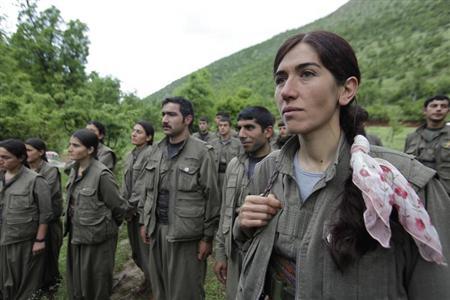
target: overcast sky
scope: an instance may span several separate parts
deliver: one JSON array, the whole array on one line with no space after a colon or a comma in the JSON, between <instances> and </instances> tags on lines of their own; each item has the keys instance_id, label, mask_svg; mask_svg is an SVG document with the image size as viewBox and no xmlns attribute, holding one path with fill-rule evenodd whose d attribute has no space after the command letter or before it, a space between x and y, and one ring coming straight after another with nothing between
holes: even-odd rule
<instances>
[{"instance_id":1,"label":"overcast sky","mask_svg":"<svg viewBox=\"0 0 450 300\"><path fill-rule=\"evenodd\" d=\"M269 0L167 0L163 1L153 0L40 0L38 9L43 10L53 5L59 9L65 21L77 18L89 26L90 51L87 67L88 71L97 71L103 76L109 75L119 79L123 90L129 92L134 92L140 97L144 97L162 88L173 81L228 55L266 40L279 33L302 26L331 13L349 0L285 0L281 1ZM7 16L7 25L11 33L14 29L18 9L16 0L0 0L0 13Z\"/></svg>"}]
</instances>

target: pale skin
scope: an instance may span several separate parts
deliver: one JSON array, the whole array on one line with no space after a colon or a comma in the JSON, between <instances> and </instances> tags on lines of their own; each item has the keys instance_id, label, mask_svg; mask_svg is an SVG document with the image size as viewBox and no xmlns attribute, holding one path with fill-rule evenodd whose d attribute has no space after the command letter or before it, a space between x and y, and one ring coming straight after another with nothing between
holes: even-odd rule
<instances>
[{"instance_id":1,"label":"pale skin","mask_svg":"<svg viewBox=\"0 0 450 300\"><path fill-rule=\"evenodd\" d=\"M183 116L180 110L180 105L177 103L173 103L169 102L163 106L162 111L162 125L163 131L168 138L170 143L175 144L180 143L187 139L190 136L189 127L193 120L192 115ZM211 254L212 246L212 242L200 240L198 246L198 260L204 260ZM140 235L142 239L145 244L151 244L151 239L148 235L145 226L140 226Z\"/></svg>"},{"instance_id":2,"label":"pale skin","mask_svg":"<svg viewBox=\"0 0 450 300\"><path fill-rule=\"evenodd\" d=\"M331 72L324 67L314 48L305 43L299 43L287 53L280 63L275 74L275 81L276 85L275 96L278 108L284 119L289 132L298 136L300 147L297 158L302 168L310 172L324 172L330 164L335 159L341 132L339 121L340 107L349 104L356 94L358 87L358 78L351 76L342 85L338 85ZM281 202L270 193L267 197L260 195L253 195L247 196L244 203L241 207L238 219L241 228L258 228L266 225L282 206Z\"/></svg>"},{"instance_id":3,"label":"pale skin","mask_svg":"<svg viewBox=\"0 0 450 300\"><path fill-rule=\"evenodd\" d=\"M0 147L0 169L5 170L5 180L9 181L15 176L17 175L20 170L22 166L22 159L17 157L2 147ZM32 251L33 255L41 254L45 249L45 239L47 232L48 228L48 224L39 224L37 232L35 239L38 240L44 240L41 242L35 241L32 247Z\"/></svg>"},{"instance_id":4,"label":"pale skin","mask_svg":"<svg viewBox=\"0 0 450 300\"><path fill-rule=\"evenodd\" d=\"M437 99L428 103L426 107L424 108L423 112L426 119L427 127L433 129L438 129L444 127L449 110L449 102L446 100L437 100Z\"/></svg>"}]
</instances>

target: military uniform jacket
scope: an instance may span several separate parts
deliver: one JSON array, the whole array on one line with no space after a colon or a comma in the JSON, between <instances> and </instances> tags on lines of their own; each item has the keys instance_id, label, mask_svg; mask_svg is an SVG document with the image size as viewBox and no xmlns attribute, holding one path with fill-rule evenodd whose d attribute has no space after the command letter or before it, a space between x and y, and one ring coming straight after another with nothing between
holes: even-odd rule
<instances>
[{"instance_id":1,"label":"military uniform jacket","mask_svg":"<svg viewBox=\"0 0 450 300\"><path fill-rule=\"evenodd\" d=\"M109 170L113 171L116 164L116 156L112 149L100 142L98 145L97 154L98 161L99 161L105 165Z\"/></svg>"},{"instance_id":2,"label":"military uniform jacket","mask_svg":"<svg viewBox=\"0 0 450 300\"><path fill-rule=\"evenodd\" d=\"M221 139L214 139L209 143L213 146L216 153L216 159L219 166L223 165L224 167L222 172L225 172L226 166L231 160L234 157L239 155L243 151L242 146L240 140L234 137L232 137L225 141Z\"/></svg>"},{"instance_id":3,"label":"military uniform jacket","mask_svg":"<svg viewBox=\"0 0 450 300\"><path fill-rule=\"evenodd\" d=\"M342 138L335 163L329 166L324 176L316 185L312 193L305 202L301 202L294 172L293 160L299 146L298 139L294 137L279 151L272 152L267 158L257 165L251 186L251 194L259 194L264 191L273 172L278 168L279 172L270 191L284 205L267 225L253 233L253 239L244 259L238 291L237 299L253 300L258 299L264 288L265 276L272 253L278 253L294 259L296 263L296 276L295 299L450 299L450 273L449 268L430 263L422 259L414 242L402 228L392 226L391 248L386 249L380 246L367 253L342 273L337 268L327 248L327 242L331 224L335 221L336 208L341 200L345 181L350 174L350 147ZM450 228L448 213L450 202L447 194L439 181L434 178L435 172L421 164L409 156L402 153L375 146L371 148L371 155L387 160L397 167L424 200L427 195L427 210L439 234L447 262L449 262ZM243 233L236 221L235 234L242 238Z\"/></svg>"},{"instance_id":4,"label":"military uniform jacket","mask_svg":"<svg viewBox=\"0 0 450 300\"><path fill-rule=\"evenodd\" d=\"M172 241L184 241L204 239L212 240L216 231L219 219L220 203L220 196L217 184L217 170L214 158L213 148L204 142L189 136L175 157L171 159L167 180L164 185L169 185L168 222L168 233L167 240ZM137 184L138 190L141 194L139 207L140 217L140 223L145 225L150 236L154 233L157 224L156 213L159 187L162 183L160 181L160 173L164 163L169 163L166 158L163 162L163 153L167 152L168 139L166 138L154 146Z\"/></svg>"},{"instance_id":5,"label":"military uniform jacket","mask_svg":"<svg viewBox=\"0 0 450 300\"><path fill-rule=\"evenodd\" d=\"M61 176L58 168L50 165L47 162L43 161L37 172L43 176L47 181L50 187L51 193L51 200L53 215L54 220L58 219L62 215L63 207L63 203L61 185Z\"/></svg>"},{"instance_id":6,"label":"military uniform jacket","mask_svg":"<svg viewBox=\"0 0 450 300\"><path fill-rule=\"evenodd\" d=\"M427 140L427 137L424 135L425 125L420 127L414 132L408 135L405 144L405 152L408 154L414 155L420 162L436 170L438 175L448 194L450 194L450 126L444 126L433 140Z\"/></svg>"},{"instance_id":7,"label":"military uniform jacket","mask_svg":"<svg viewBox=\"0 0 450 300\"><path fill-rule=\"evenodd\" d=\"M72 169L67 185L67 200L66 225L65 234L71 231L71 244L97 244L115 236L128 208L128 204L120 195L118 187L111 172L105 165L94 159L92 159L89 166L80 177L76 177L77 167Z\"/></svg>"},{"instance_id":8,"label":"military uniform jacket","mask_svg":"<svg viewBox=\"0 0 450 300\"><path fill-rule=\"evenodd\" d=\"M43 177L35 172L23 166L18 174L9 182L5 184L3 174L0 174L0 210L1 214L0 219L0 245L6 245L20 242L36 238L36 236L39 224L48 224L52 218L52 213L50 189L47 183Z\"/></svg>"},{"instance_id":9,"label":"military uniform jacket","mask_svg":"<svg viewBox=\"0 0 450 300\"><path fill-rule=\"evenodd\" d=\"M200 132L196 132L192 134L192 136L206 142L209 142L217 137L210 132L207 132L206 134L202 136Z\"/></svg>"},{"instance_id":10,"label":"military uniform jacket","mask_svg":"<svg viewBox=\"0 0 450 300\"><path fill-rule=\"evenodd\" d=\"M248 169L248 157L245 153L232 159L227 167L224 184L222 190L222 198L221 213L218 232L217 230L215 241L215 257L217 261L226 261L231 255L233 239L233 227L234 221L237 215L236 211L242 204L246 195L248 194L249 180L246 174L246 170Z\"/></svg>"},{"instance_id":11,"label":"military uniform jacket","mask_svg":"<svg viewBox=\"0 0 450 300\"><path fill-rule=\"evenodd\" d=\"M130 152L125 159L123 180L121 192L122 197L128 201L132 206L137 206L139 201L138 195L134 188L137 181L139 175L143 169L152 149L152 145L145 145L143 149L135 149ZM134 159L135 155L137 157Z\"/></svg>"}]
</instances>

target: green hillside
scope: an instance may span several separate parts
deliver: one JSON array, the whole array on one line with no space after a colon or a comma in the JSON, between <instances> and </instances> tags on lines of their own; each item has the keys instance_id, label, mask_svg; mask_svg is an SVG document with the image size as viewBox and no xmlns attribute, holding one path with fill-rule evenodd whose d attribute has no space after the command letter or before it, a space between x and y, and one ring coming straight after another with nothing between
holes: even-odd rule
<instances>
[{"instance_id":1,"label":"green hillside","mask_svg":"<svg viewBox=\"0 0 450 300\"><path fill-rule=\"evenodd\" d=\"M450 94L450 25L450 2L446 0L351 0L329 16L297 29L284 32L264 42L212 63L203 70L209 73L213 100L217 108L228 99L236 96L236 91L245 90L259 103L273 108L273 85L271 68L274 54L283 40L296 33L314 30L327 30L335 32L348 39L356 51L362 72L362 84L359 95L359 102L368 108L372 118L387 121L394 118L398 120L419 120L421 116L421 105L424 98L437 93ZM180 94L180 89L185 85L189 75L174 82L144 99L151 102L160 100L167 95Z\"/></svg>"}]
</instances>

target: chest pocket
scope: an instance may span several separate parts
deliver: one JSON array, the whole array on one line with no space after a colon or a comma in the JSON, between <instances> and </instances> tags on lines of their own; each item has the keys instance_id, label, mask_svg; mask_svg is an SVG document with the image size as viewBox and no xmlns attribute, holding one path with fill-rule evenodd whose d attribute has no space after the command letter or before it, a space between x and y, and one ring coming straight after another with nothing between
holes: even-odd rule
<instances>
[{"instance_id":1,"label":"chest pocket","mask_svg":"<svg viewBox=\"0 0 450 300\"><path fill-rule=\"evenodd\" d=\"M146 189L151 190L153 190L155 186L155 176L157 176L156 171L156 166L157 162L148 162L150 163L146 165L145 170L145 183Z\"/></svg>"},{"instance_id":2,"label":"chest pocket","mask_svg":"<svg viewBox=\"0 0 450 300\"><path fill-rule=\"evenodd\" d=\"M178 170L177 187L179 191L195 191L198 187L198 179L199 167L195 165L189 165L183 164L178 167Z\"/></svg>"},{"instance_id":3,"label":"chest pocket","mask_svg":"<svg viewBox=\"0 0 450 300\"><path fill-rule=\"evenodd\" d=\"M100 207L104 205L103 203L98 200L95 189L88 187L84 187L79 191L78 198L78 206L80 210L96 210Z\"/></svg>"},{"instance_id":4,"label":"chest pocket","mask_svg":"<svg viewBox=\"0 0 450 300\"><path fill-rule=\"evenodd\" d=\"M31 201L30 196L28 192L25 191L23 192L10 193L10 199L8 207L11 209L16 210L21 210L29 208L31 205Z\"/></svg>"},{"instance_id":5,"label":"chest pocket","mask_svg":"<svg viewBox=\"0 0 450 300\"><path fill-rule=\"evenodd\" d=\"M450 139L449 139L442 141L440 145L441 153L441 160L450 164L450 143ZM450 165L448 166L450 169Z\"/></svg>"}]
</instances>

